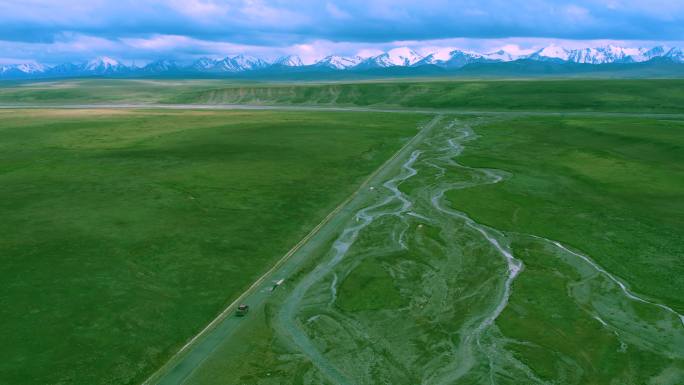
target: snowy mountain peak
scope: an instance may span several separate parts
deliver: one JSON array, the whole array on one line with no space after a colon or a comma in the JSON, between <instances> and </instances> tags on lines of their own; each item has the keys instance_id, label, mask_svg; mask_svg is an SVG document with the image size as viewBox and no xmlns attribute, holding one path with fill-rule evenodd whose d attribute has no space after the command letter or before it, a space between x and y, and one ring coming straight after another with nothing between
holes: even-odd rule
<instances>
[{"instance_id":1,"label":"snowy mountain peak","mask_svg":"<svg viewBox=\"0 0 684 385\"><path fill-rule=\"evenodd\" d=\"M262 68L268 65L266 62L258 58L251 56L240 54L232 58L233 62L237 64L241 69L246 70Z\"/></svg>"},{"instance_id":2,"label":"snowy mountain peak","mask_svg":"<svg viewBox=\"0 0 684 385\"><path fill-rule=\"evenodd\" d=\"M273 64L284 66L293 67L303 66L303 64L302 59L295 55L289 55L278 58Z\"/></svg>"},{"instance_id":3,"label":"snowy mountain peak","mask_svg":"<svg viewBox=\"0 0 684 385\"><path fill-rule=\"evenodd\" d=\"M626 49L612 45L603 47L576 49L572 51L568 60L573 62L587 64L601 64L619 62L624 62L643 61L640 49Z\"/></svg>"},{"instance_id":4,"label":"snowy mountain peak","mask_svg":"<svg viewBox=\"0 0 684 385\"><path fill-rule=\"evenodd\" d=\"M400 47L389 50L386 54L389 61L392 65L399 66L411 66L419 61L424 58L411 49L407 47Z\"/></svg>"},{"instance_id":5,"label":"snowy mountain peak","mask_svg":"<svg viewBox=\"0 0 684 385\"><path fill-rule=\"evenodd\" d=\"M411 66L420 62L424 58L409 48L405 47L398 47L400 48L395 48L379 55L365 59L360 65L361 67L370 68L381 68L399 66Z\"/></svg>"},{"instance_id":6,"label":"snowy mountain peak","mask_svg":"<svg viewBox=\"0 0 684 385\"><path fill-rule=\"evenodd\" d=\"M442 67L455 68L459 68L471 63L478 62L485 60L481 54L475 52L450 49L441 49L433 52L426 56L415 65L421 65L428 64L437 65Z\"/></svg>"},{"instance_id":7,"label":"snowy mountain peak","mask_svg":"<svg viewBox=\"0 0 684 385\"><path fill-rule=\"evenodd\" d=\"M0 74L4 74L13 73L25 75L38 74L45 72L49 68L41 64L35 63L21 63L19 64L0 64Z\"/></svg>"},{"instance_id":8,"label":"snowy mountain peak","mask_svg":"<svg viewBox=\"0 0 684 385\"><path fill-rule=\"evenodd\" d=\"M114 68L122 65L116 60L112 58L105 56L101 56L87 62L86 67L87 69L91 70L105 68Z\"/></svg>"},{"instance_id":9,"label":"snowy mountain peak","mask_svg":"<svg viewBox=\"0 0 684 385\"><path fill-rule=\"evenodd\" d=\"M660 45L661 46L656 46L649 49L645 49L643 55L645 57L649 60L656 57L666 56L667 54L671 49L667 47Z\"/></svg>"},{"instance_id":10,"label":"snowy mountain peak","mask_svg":"<svg viewBox=\"0 0 684 385\"><path fill-rule=\"evenodd\" d=\"M28 74L43 73L49 68L44 65L39 63L22 63L14 66L13 67L22 72Z\"/></svg>"},{"instance_id":11,"label":"snowy mountain peak","mask_svg":"<svg viewBox=\"0 0 684 385\"><path fill-rule=\"evenodd\" d=\"M684 51L680 48L673 48L667 52L664 56L665 57L679 63L684 63Z\"/></svg>"},{"instance_id":12,"label":"snowy mountain peak","mask_svg":"<svg viewBox=\"0 0 684 385\"><path fill-rule=\"evenodd\" d=\"M199 59L192 63L191 67L200 70L207 70L212 68L216 66L216 60L209 58L204 57Z\"/></svg>"},{"instance_id":13,"label":"snowy mountain peak","mask_svg":"<svg viewBox=\"0 0 684 385\"><path fill-rule=\"evenodd\" d=\"M502 49L501 49L497 51L484 54L483 57L489 60L496 61L512 61L518 59L518 56L508 52Z\"/></svg>"},{"instance_id":14,"label":"snowy mountain peak","mask_svg":"<svg viewBox=\"0 0 684 385\"><path fill-rule=\"evenodd\" d=\"M317 66L321 66L336 69L343 69L350 68L358 64L362 60L358 57L353 58L336 55L331 55L322 59L315 63Z\"/></svg>"},{"instance_id":15,"label":"snowy mountain peak","mask_svg":"<svg viewBox=\"0 0 684 385\"><path fill-rule=\"evenodd\" d=\"M545 47L532 54L530 58L541 60L548 59L559 59L565 61L567 61L570 56L571 52L563 47L558 46L554 44Z\"/></svg>"},{"instance_id":16,"label":"snowy mountain peak","mask_svg":"<svg viewBox=\"0 0 684 385\"><path fill-rule=\"evenodd\" d=\"M655 47L651 49L622 47L611 44L605 46L588 48L572 49L568 49L554 45L546 47L526 57L533 60L560 60L570 62L585 64L629 63L632 62L642 62L650 60L656 57L664 56L666 51L664 47Z\"/></svg>"},{"instance_id":17,"label":"snowy mountain peak","mask_svg":"<svg viewBox=\"0 0 684 385\"><path fill-rule=\"evenodd\" d=\"M227 57L224 59L214 63L214 65L209 68L214 68L221 71L232 72L240 72L259 69L263 68L267 66L266 62L260 59L250 56L240 54L236 56L231 57Z\"/></svg>"},{"instance_id":18,"label":"snowy mountain peak","mask_svg":"<svg viewBox=\"0 0 684 385\"><path fill-rule=\"evenodd\" d=\"M157 61L150 63L143 67L144 70L150 72L163 72L172 70L180 68L182 66L178 62L168 59L162 59Z\"/></svg>"},{"instance_id":19,"label":"snowy mountain peak","mask_svg":"<svg viewBox=\"0 0 684 385\"><path fill-rule=\"evenodd\" d=\"M443 48L434 51L425 56L424 61L431 64L448 61L452 56L452 52L456 51L451 48Z\"/></svg>"}]
</instances>

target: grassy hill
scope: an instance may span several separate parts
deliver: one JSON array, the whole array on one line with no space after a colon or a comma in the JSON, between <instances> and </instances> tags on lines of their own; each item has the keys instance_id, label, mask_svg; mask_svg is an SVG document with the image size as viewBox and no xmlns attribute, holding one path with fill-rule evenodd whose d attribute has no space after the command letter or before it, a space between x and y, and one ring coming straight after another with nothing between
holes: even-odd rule
<instances>
[{"instance_id":1,"label":"grassy hill","mask_svg":"<svg viewBox=\"0 0 684 385\"><path fill-rule=\"evenodd\" d=\"M358 184L414 134L422 115L389 115L377 113L332 113L86 110L0 110L0 279L2 286L0 317L0 384L130 384L139 383L185 343L354 190Z\"/></svg>"},{"instance_id":2,"label":"grassy hill","mask_svg":"<svg viewBox=\"0 0 684 385\"><path fill-rule=\"evenodd\" d=\"M308 83L268 83L251 81L201 80L90 80L18 83L0 87L0 104L99 104L114 103L185 104L243 104L345 106L446 109L450 110L525 111L576 111L684 113L684 79L651 79L613 80L609 79L501 80L450 80L446 79L422 80Z\"/></svg>"}]
</instances>

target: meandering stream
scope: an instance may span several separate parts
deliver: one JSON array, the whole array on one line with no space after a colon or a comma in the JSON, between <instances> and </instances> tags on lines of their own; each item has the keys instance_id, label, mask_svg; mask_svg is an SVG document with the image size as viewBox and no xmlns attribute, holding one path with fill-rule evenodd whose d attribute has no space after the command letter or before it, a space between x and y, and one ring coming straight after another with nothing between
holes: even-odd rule
<instances>
[{"instance_id":1,"label":"meandering stream","mask_svg":"<svg viewBox=\"0 0 684 385\"><path fill-rule=\"evenodd\" d=\"M302 353L326 379L338 384L372 383L376 381L434 384L469 383L497 383L496 378L505 370L515 371L516 378L531 384L547 383L505 349L506 338L500 335L495 322L506 308L514 291L514 282L524 271L523 263L511 251L506 234L478 223L449 204L445 195L451 190L501 182L510 176L503 171L465 167L456 161L467 142L478 138L469 123L453 120L438 124L411 153L394 175L375 188L366 207L358 210L331 245L321 263L300 279L284 301L275 318L274 326L278 333L291 343L292 350ZM382 304L364 311L346 312L338 303L340 295L374 295L369 293L343 294L340 286L366 260L383 264L408 302L399 308L383 309ZM626 297L671 314L684 323L683 316L665 305L638 296L587 256L575 252L555 241L542 239L556 248L555 252L573 257L572 265L580 261L595 270L585 278L588 283L597 272L619 287L609 295ZM583 304L592 317L609 329L612 321L602 316L588 304ZM636 317L631 313L623 313L622 318ZM631 320L635 326L642 320ZM633 337L631 343L640 343Z\"/></svg>"}]
</instances>

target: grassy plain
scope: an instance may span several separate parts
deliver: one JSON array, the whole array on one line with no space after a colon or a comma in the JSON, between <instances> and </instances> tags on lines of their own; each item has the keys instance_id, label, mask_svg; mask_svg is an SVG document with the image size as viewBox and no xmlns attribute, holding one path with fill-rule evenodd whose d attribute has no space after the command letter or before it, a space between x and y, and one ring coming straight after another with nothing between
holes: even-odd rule
<instances>
[{"instance_id":1,"label":"grassy plain","mask_svg":"<svg viewBox=\"0 0 684 385\"><path fill-rule=\"evenodd\" d=\"M480 222L501 230L533 234L563 242L589 254L608 270L630 282L634 290L663 300L684 313L684 301L679 293L684 286L684 268L679 257L684 254L681 230L684 226L684 137L684 120L635 118L539 118L525 117L503 120L478 127L479 140L471 142L460 161L474 167L502 169L512 173L513 177L500 184L453 191L448 195L455 205Z\"/></svg>"},{"instance_id":2,"label":"grassy plain","mask_svg":"<svg viewBox=\"0 0 684 385\"><path fill-rule=\"evenodd\" d=\"M0 384L128 384L140 382L210 320L316 224L366 176L415 134L420 115L389 115L377 113L333 113L123 110L0 110L0 280L2 284L0 319Z\"/></svg>"},{"instance_id":3,"label":"grassy plain","mask_svg":"<svg viewBox=\"0 0 684 385\"><path fill-rule=\"evenodd\" d=\"M647 112L682 112L684 100L684 80L507 80L501 81L481 80L445 81L427 82L365 82L330 84L296 85L238 85L210 90L189 91L165 100L172 103L200 103L255 104L299 104L357 106L394 106L408 108L422 108L495 111L600 111Z\"/></svg>"},{"instance_id":4,"label":"grassy plain","mask_svg":"<svg viewBox=\"0 0 684 385\"><path fill-rule=\"evenodd\" d=\"M681 323L662 320L658 308L627 299L610 280L570 254L557 252L549 243L523 235L530 234L558 241L589 256L607 271L626 283L631 290L650 301L665 304L681 314L684 310L681 293L684 288L684 244L681 231L684 222L684 120L633 118L538 118L526 117L502 120L479 126L476 130L480 137L469 144L459 161L468 166L505 170L512 176L501 183L451 191L448 196L453 206L469 214L474 220L505 232L511 240L514 253L525 263L526 268L514 284L510 303L497 322L501 333L510 341L507 347L542 379L567 383L598 384L675 384L684 380L683 329Z\"/></svg>"},{"instance_id":5,"label":"grassy plain","mask_svg":"<svg viewBox=\"0 0 684 385\"><path fill-rule=\"evenodd\" d=\"M124 80L88 79L45 82L10 83L0 87L0 104L131 103L308 105L418 108L497 111L547 111L552 112L575 111L660 112L684 113L684 79L604 80L458 80L436 79L432 81L416 80L351 82L343 83L280 83L232 82L220 80Z\"/></svg>"},{"instance_id":6,"label":"grassy plain","mask_svg":"<svg viewBox=\"0 0 684 385\"><path fill-rule=\"evenodd\" d=\"M494 118L458 117L453 126L445 123L415 149L422 153L410 166L418 172L399 185L410 206L404 210L397 198L373 210L375 219L361 231L342 259L333 264L336 246L323 243L312 259L317 266L333 266L327 271L310 266L287 278L288 283L216 350L187 380L188 385L229 384L329 383L336 372L353 384L479 383L518 384L679 384L684 378L684 328L678 316L658 306L629 298L612 278L625 283L639 298L668 307L681 314L682 271L684 207L678 197L684 195L684 170L680 166L684 120L641 118L503 116ZM508 304L490 327L478 327L496 309L507 274L505 260L483 233L500 240L525 266L513 282ZM468 214L475 222L471 225L457 215L439 209L440 191L447 191L443 199L454 209ZM595 261L604 273L581 258L539 237L559 242ZM383 188L362 208L382 201L390 192ZM292 321L281 314L295 301L297 310ZM315 280L302 295L298 295L298 282ZM458 156L458 146L449 146L449 139L463 144L464 152ZM350 218L347 229L358 227L359 219ZM462 136L470 126L477 136ZM504 177L496 184L493 175Z\"/></svg>"},{"instance_id":7,"label":"grassy plain","mask_svg":"<svg viewBox=\"0 0 684 385\"><path fill-rule=\"evenodd\" d=\"M102 79L75 79L73 80L33 81L0 83L0 103L17 104L67 104L82 103L93 104L116 103L157 103L163 99L172 97L178 93L203 90L214 87L231 84L216 80L212 81L190 80L146 80Z\"/></svg>"},{"instance_id":8,"label":"grassy plain","mask_svg":"<svg viewBox=\"0 0 684 385\"><path fill-rule=\"evenodd\" d=\"M400 81L312 84L239 84L217 81L82 80L0 86L0 103L172 103L348 106L497 111L502 114L448 116L393 167L355 209L379 205L367 213L373 218L347 247L335 249L334 237L365 222L365 217L340 218L311 249L307 264L292 269L283 286L252 311L187 380L187 384L243 384L328 383L338 372L352 384L481 383L516 384L591 384L676 385L684 382L684 328L675 313L683 314L684 197L684 119L636 113L684 113L684 80ZM0 252L3 256L2 339L0 383L135 383L153 370L318 221L413 133L421 115L370 113L82 110L0 110L0 213ZM494 323L483 326L501 302L509 271L500 250L484 234L494 238L525 265L513 282L509 301ZM395 176L402 196L383 185ZM640 300L631 299L616 282L623 282ZM627 112L630 116L590 115L594 112ZM552 112L558 115L522 114L518 111ZM343 258L335 261L336 250L345 250Z\"/></svg>"}]
</instances>

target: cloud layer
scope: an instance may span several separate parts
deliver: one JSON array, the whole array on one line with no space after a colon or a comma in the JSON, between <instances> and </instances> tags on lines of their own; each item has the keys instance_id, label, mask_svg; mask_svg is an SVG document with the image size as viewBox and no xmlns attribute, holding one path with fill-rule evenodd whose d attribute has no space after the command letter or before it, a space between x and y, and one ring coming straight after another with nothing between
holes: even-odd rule
<instances>
[{"instance_id":1,"label":"cloud layer","mask_svg":"<svg viewBox=\"0 0 684 385\"><path fill-rule=\"evenodd\" d=\"M128 59L144 60L162 56L179 58L236 53L267 54L272 55L287 51L312 56L319 56L327 51L352 54L364 49L383 49L402 41L436 44L464 43L468 45L492 45L498 42L528 45L546 40L684 41L684 2L680 0L578 0L573 2L553 0L422 0L348 0L344 1L226 0L0 0L0 58L21 60L32 59L47 61L77 60L105 53Z\"/></svg>"}]
</instances>

